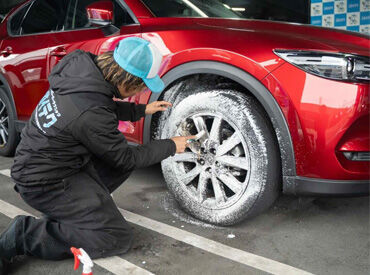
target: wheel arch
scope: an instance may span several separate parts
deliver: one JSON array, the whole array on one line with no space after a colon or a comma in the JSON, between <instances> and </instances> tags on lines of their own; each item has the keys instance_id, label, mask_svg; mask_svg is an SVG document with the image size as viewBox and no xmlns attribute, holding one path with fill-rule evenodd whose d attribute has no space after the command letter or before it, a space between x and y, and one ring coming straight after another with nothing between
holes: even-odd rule
<instances>
[{"instance_id":1,"label":"wheel arch","mask_svg":"<svg viewBox=\"0 0 370 275\"><path fill-rule=\"evenodd\" d=\"M294 150L289 128L284 116L278 104L273 96L263 84L251 75L244 71L236 67L223 63L211 61L195 61L193 62L185 63L174 68L165 74L162 78L167 89L172 84L182 78L187 76L203 74L210 74L223 77L231 80L237 83L249 91L260 103L268 115L273 127L279 145L282 167L283 185L288 186L294 184L294 180L296 175L296 170ZM151 136L152 115L146 115L144 123L143 143L150 142ZM166 89L161 93L152 93L148 103L156 101L168 90Z\"/></svg>"}]
</instances>

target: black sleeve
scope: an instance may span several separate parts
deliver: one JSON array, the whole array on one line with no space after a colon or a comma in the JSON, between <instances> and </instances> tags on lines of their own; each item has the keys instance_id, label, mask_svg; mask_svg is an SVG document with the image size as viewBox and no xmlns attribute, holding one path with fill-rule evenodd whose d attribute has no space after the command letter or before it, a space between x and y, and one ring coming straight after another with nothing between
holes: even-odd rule
<instances>
[{"instance_id":1,"label":"black sleeve","mask_svg":"<svg viewBox=\"0 0 370 275\"><path fill-rule=\"evenodd\" d=\"M159 162L176 153L176 144L170 139L156 140L144 145L134 146L128 145L124 135L117 129L118 123L117 117L113 111L104 107L100 107L88 110L84 113L71 124L70 128L73 136L83 144L95 155L114 167L124 169L135 169L149 166Z\"/></svg>"},{"instance_id":2,"label":"black sleeve","mask_svg":"<svg viewBox=\"0 0 370 275\"><path fill-rule=\"evenodd\" d=\"M143 117L145 116L145 112L146 106L145 104L138 104L126 102L119 101L115 101L117 107L116 112L117 110L117 116L118 120L126 121L130 121L134 122L139 120Z\"/></svg>"}]
</instances>

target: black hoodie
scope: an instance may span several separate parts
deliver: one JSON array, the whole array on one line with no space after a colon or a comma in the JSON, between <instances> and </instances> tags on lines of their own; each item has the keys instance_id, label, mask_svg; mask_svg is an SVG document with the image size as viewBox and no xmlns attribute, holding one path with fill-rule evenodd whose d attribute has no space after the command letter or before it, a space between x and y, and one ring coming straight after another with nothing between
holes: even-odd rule
<instances>
[{"instance_id":1,"label":"black hoodie","mask_svg":"<svg viewBox=\"0 0 370 275\"><path fill-rule=\"evenodd\" d=\"M170 139L152 141L148 145L132 146L128 145L124 135L117 129L119 120L136 121L145 116L145 105L123 102L116 102L111 98L120 96L118 90L104 79L101 72L94 62L95 55L80 50L76 50L62 59L53 69L49 77L50 88L38 104L26 126L21 133L21 141L17 148L13 166L11 170L11 176L18 184L30 186L55 183L68 176L77 173L86 166L94 155L114 167L121 169L123 173L137 168L149 166L175 154L177 145Z\"/></svg>"}]
</instances>

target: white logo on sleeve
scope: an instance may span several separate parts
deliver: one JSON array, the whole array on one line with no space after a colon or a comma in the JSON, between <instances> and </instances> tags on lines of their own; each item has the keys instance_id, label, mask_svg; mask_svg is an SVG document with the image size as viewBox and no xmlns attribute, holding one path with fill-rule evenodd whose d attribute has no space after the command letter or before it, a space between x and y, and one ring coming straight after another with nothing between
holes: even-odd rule
<instances>
[{"instance_id":1,"label":"white logo on sleeve","mask_svg":"<svg viewBox=\"0 0 370 275\"><path fill-rule=\"evenodd\" d=\"M38 104L36 108L35 119L37 126L42 132L46 133L44 128L49 128L56 123L58 119L61 115L58 110L58 107L55 100L54 92L50 89L43 97Z\"/></svg>"}]
</instances>

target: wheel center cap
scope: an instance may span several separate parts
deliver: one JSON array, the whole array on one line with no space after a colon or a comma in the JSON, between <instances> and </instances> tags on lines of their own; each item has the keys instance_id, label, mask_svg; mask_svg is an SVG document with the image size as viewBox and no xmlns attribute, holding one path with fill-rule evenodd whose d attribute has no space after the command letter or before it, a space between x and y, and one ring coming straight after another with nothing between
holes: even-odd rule
<instances>
[{"instance_id":1,"label":"wheel center cap","mask_svg":"<svg viewBox=\"0 0 370 275\"><path fill-rule=\"evenodd\" d=\"M212 154L206 154L204 157L206 164L211 166L214 165L215 160L215 156Z\"/></svg>"}]
</instances>

